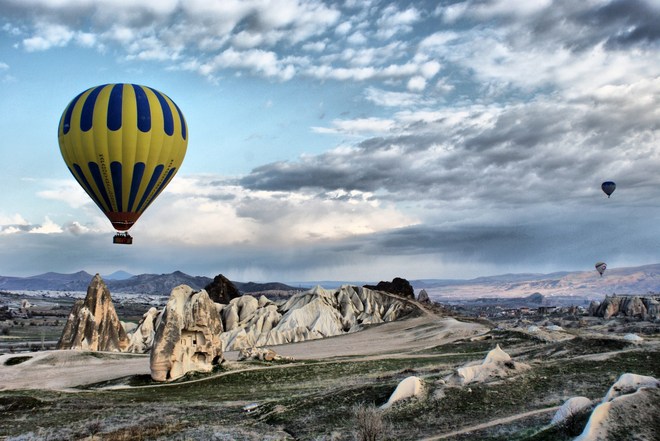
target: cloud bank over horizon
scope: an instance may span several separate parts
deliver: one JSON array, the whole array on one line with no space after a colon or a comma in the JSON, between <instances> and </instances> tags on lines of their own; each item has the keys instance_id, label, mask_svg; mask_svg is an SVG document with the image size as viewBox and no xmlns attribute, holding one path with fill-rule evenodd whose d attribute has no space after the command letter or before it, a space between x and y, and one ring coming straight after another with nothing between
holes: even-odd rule
<instances>
[{"instance_id":1,"label":"cloud bank over horizon","mask_svg":"<svg viewBox=\"0 0 660 441\"><path fill-rule=\"evenodd\" d=\"M241 141L246 149L257 139L273 155L249 154L249 167L232 175L215 170L212 158L180 173L135 227L136 244L132 250L107 249L111 227L71 179L29 176L33 203L49 207L41 212L6 203L0 211L0 238L6 245L0 257L8 273L37 273L26 268L53 265L49 251L76 244L61 271L100 266L99 271L138 268L140 272L167 272L178 268L192 274L230 273L234 279L264 280L434 278L463 278L507 272L588 269L599 259L615 267L659 262L658 196L660 160L660 3L652 0L538 1L473 0L453 2L323 1L311 0L187 1L145 1L137 5L107 1L7 0L1 6L0 30L6 43L0 55L0 82L22 83L17 53L32 58L60 51L74 51L110 59L119 67L158 72L177 85L189 82L199 91L235 89L243 92L248 136ZM191 118L189 157L223 158L217 140L204 134L197 152ZM250 95L259 86L297 98L283 104L277 97ZM305 99L318 110L316 115L288 114ZM618 188L609 201L599 189L602 181L615 180ZM197 126L213 126L211 111L208 119ZM262 129L283 139L259 134ZM14 246L26 253L18 258Z\"/></svg>"}]
</instances>

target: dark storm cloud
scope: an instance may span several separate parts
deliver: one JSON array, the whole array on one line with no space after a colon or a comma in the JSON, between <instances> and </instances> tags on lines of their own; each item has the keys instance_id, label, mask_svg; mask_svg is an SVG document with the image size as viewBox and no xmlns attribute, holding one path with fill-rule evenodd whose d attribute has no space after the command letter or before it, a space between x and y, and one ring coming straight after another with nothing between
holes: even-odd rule
<instances>
[{"instance_id":1,"label":"dark storm cloud","mask_svg":"<svg viewBox=\"0 0 660 441\"><path fill-rule=\"evenodd\" d=\"M594 182L609 176L613 167L617 167L617 174L634 180L653 182L652 167L660 166L659 159L647 153L657 136L658 122L654 117L652 101L642 100L624 94L605 98L585 97L572 103L537 101L490 109L491 119L486 123L476 125L474 115L449 124L441 118L435 121L419 121L401 128L403 135L371 138L356 145L351 151L339 150L304 158L297 162L280 162L268 164L255 169L239 182L246 188L275 191L292 191L309 189L381 192L391 200L420 200L427 199L448 200L469 199L507 203L532 203L546 197L549 188L553 188L558 197L571 197L575 189L593 186ZM489 112L478 109L475 114Z\"/></svg>"},{"instance_id":2,"label":"dark storm cloud","mask_svg":"<svg viewBox=\"0 0 660 441\"><path fill-rule=\"evenodd\" d=\"M414 255L418 254L439 255L448 261L461 262L494 262L501 265L525 263L531 267L546 262L562 262L570 267L574 265L583 265L595 259L617 259L637 254L657 259L655 250L660 244L660 237L648 238L647 230L654 228L652 219L660 214L660 209L652 207L636 207L621 218L611 216L611 209L602 202L599 207L574 207L573 212L563 210L554 214L521 220L513 217L504 223L468 223L449 227L428 225L413 226L372 235L363 245L365 254L374 253L398 255ZM592 236L599 236L603 239L595 242Z\"/></svg>"},{"instance_id":3,"label":"dark storm cloud","mask_svg":"<svg viewBox=\"0 0 660 441\"><path fill-rule=\"evenodd\" d=\"M568 0L562 0L553 3L546 8L525 20L512 16L501 17L508 25L517 24L530 29L534 38L555 43L579 52L603 43L610 49L625 49L636 45L657 43L660 38L660 8L642 0L616 0L592 7L585 2L576 2ZM511 33L511 39L520 39L518 33Z\"/></svg>"}]
</instances>

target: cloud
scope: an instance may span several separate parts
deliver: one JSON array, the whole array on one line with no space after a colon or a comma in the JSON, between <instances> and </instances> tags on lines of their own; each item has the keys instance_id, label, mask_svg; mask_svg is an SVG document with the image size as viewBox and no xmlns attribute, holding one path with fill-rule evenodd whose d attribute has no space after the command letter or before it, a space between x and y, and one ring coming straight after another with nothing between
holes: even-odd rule
<instances>
[{"instance_id":1,"label":"cloud","mask_svg":"<svg viewBox=\"0 0 660 441\"><path fill-rule=\"evenodd\" d=\"M312 130L317 133L332 134L360 135L369 134L388 133L394 126L394 121L387 119L381 119L371 117L373 118L363 118L351 120L332 120L332 127L312 127Z\"/></svg>"},{"instance_id":2,"label":"cloud","mask_svg":"<svg viewBox=\"0 0 660 441\"><path fill-rule=\"evenodd\" d=\"M246 69L258 74L262 74L268 77L274 77L284 81L289 80L295 75L295 69L294 65L285 63L287 62L279 59L276 53L257 49L253 49L245 51L237 51L231 48L221 53L208 63L199 67L200 71L208 75L220 69Z\"/></svg>"}]
</instances>

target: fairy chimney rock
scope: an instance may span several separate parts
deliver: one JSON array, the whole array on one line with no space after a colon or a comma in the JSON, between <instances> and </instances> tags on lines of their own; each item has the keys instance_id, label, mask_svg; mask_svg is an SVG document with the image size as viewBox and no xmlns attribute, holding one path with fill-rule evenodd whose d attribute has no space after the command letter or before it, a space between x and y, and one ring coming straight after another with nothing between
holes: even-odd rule
<instances>
[{"instance_id":1,"label":"fairy chimney rock","mask_svg":"<svg viewBox=\"0 0 660 441\"><path fill-rule=\"evenodd\" d=\"M151 378L157 381L167 381L177 379L191 371L209 372L222 360L222 343L220 338L223 328L218 309L205 290L194 292L190 286L180 285L172 290L171 295L156 329L154 340L150 355Z\"/></svg>"},{"instance_id":2,"label":"fairy chimney rock","mask_svg":"<svg viewBox=\"0 0 660 441\"><path fill-rule=\"evenodd\" d=\"M118 352L124 350L128 344L128 337L116 313L109 290L98 273L93 278L87 290L87 294L84 300L77 300L74 304L67 321L60 339L57 345L57 349L79 349L97 351L114 351Z\"/></svg>"}]
</instances>

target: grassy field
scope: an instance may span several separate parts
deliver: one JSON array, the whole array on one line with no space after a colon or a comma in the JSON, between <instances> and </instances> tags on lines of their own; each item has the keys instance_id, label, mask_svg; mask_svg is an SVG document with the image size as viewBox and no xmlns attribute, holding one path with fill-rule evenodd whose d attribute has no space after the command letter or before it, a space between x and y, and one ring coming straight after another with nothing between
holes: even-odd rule
<instances>
[{"instance_id":1,"label":"grassy field","mask_svg":"<svg viewBox=\"0 0 660 441\"><path fill-rule=\"evenodd\" d=\"M357 429L353 411L360 405L382 406L403 378L414 374L426 380L427 399L407 401L381 413L386 433L379 439L414 440L449 432L474 424L527 411L555 406L574 395L601 398L620 374L630 372L660 378L660 350L640 350L614 339L586 340L576 339L566 342L544 343L517 333L495 332L490 340L464 341L431 348L416 354L389 355L382 358L354 357L316 361L226 363L212 373L191 375L168 385L154 384L148 376L136 376L85 387L76 392L0 391L0 434L8 439L88 439L92 434L98 439L246 439L353 440ZM481 360L497 344L515 350L518 358L531 365L531 369L513 377L485 384L473 384L468 387L449 386L442 380L465 362ZM522 440L534 441L571 439L566 434L546 427L551 417L550 413L496 426L470 435L458 435L449 439ZM242 407L256 403L254 412L246 413ZM122 385L126 389L103 389ZM587 357L592 353L608 356Z\"/></svg>"}]
</instances>

